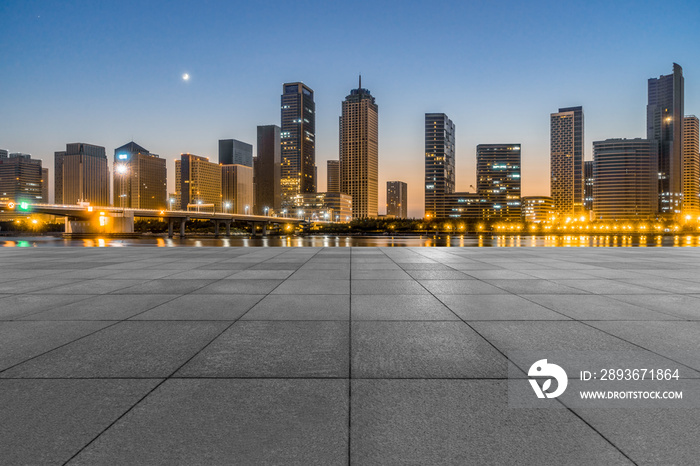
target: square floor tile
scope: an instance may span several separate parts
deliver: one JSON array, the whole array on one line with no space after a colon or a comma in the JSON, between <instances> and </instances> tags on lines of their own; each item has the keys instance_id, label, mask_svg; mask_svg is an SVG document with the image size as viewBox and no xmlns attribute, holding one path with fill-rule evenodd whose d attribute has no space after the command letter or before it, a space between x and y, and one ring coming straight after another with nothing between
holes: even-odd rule
<instances>
[{"instance_id":1,"label":"square floor tile","mask_svg":"<svg viewBox=\"0 0 700 466\"><path fill-rule=\"evenodd\" d=\"M429 294L427 290L418 282L414 280L353 280L351 285L352 295L414 295Z\"/></svg>"},{"instance_id":2,"label":"square floor tile","mask_svg":"<svg viewBox=\"0 0 700 466\"><path fill-rule=\"evenodd\" d=\"M156 386L158 380L144 379L140 380L0 380L0 450L2 454L1 463L16 465L63 464Z\"/></svg>"},{"instance_id":3,"label":"square floor tile","mask_svg":"<svg viewBox=\"0 0 700 466\"><path fill-rule=\"evenodd\" d=\"M307 295L330 294L349 294L350 283L349 280L317 279L312 280L308 279L300 279L298 280L288 279L274 290L272 294L298 294Z\"/></svg>"},{"instance_id":4,"label":"square floor tile","mask_svg":"<svg viewBox=\"0 0 700 466\"><path fill-rule=\"evenodd\" d=\"M493 464L631 464L621 453L571 412L564 409L513 409L508 407L507 383L503 381L459 380L352 380L351 456L356 464Z\"/></svg>"},{"instance_id":5,"label":"square floor tile","mask_svg":"<svg viewBox=\"0 0 700 466\"><path fill-rule=\"evenodd\" d=\"M265 297L241 318L246 320L348 320L350 315L350 302L349 295L280 295L271 294Z\"/></svg>"},{"instance_id":6,"label":"square floor tile","mask_svg":"<svg viewBox=\"0 0 700 466\"><path fill-rule=\"evenodd\" d=\"M352 325L352 376L356 378L469 378L506 377L506 359L487 342L462 322L393 322L355 321Z\"/></svg>"},{"instance_id":7,"label":"square floor tile","mask_svg":"<svg viewBox=\"0 0 700 466\"><path fill-rule=\"evenodd\" d=\"M166 382L80 454L72 464L81 465L110 464L146 464L150 465L195 464L229 464L233 461L239 464L312 464L333 465L347 463L348 435L348 389L346 380L223 380L219 379L191 380L174 379Z\"/></svg>"},{"instance_id":8,"label":"square floor tile","mask_svg":"<svg viewBox=\"0 0 700 466\"><path fill-rule=\"evenodd\" d=\"M176 376L191 377L347 377L349 365L349 328L347 322L309 321L298 322L284 321L239 321L226 331L178 372Z\"/></svg>"},{"instance_id":9,"label":"square floor tile","mask_svg":"<svg viewBox=\"0 0 700 466\"><path fill-rule=\"evenodd\" d=\"M437 295L438 298L461 318L465 320L568 320L567 316L563 316L529 300L512 294L498 294L494 295Z\"/></svg>"},{"instance_id":10,"label":"square floor tile","mask_svg":"<svg viewBox=\"0 0 700 466\"><path fill-rule=\"evenodd\" d=\"M75 377L167 377L210 342L229 324L225 322L147 322L125 321L42 355L2 373L2 377L70 378Z\"/></svg>"},{"instance_id":11,"label":"square floor tile","mask_svg":"<svg viewBox=\"0 0 700 466\"><path fill-rule=\"evenodd\" d=\"M459 320L459 318L437 299L429 295L353 295L352 300L352 320Z\"/></svg>"},{"instance_id":12,"label":"square floor tile","mask_svg":"<svg viewBox=\"0 0 700 466\"><path fill-rule=\"evenodd\" d=\"M175 299L132 318L132 320L222 320L232 321L237 320L262 299L265 295L250 295L238 294L234 295L220 294L213 295L199 294L188 294Z\"/></svg>"}]
</instances>

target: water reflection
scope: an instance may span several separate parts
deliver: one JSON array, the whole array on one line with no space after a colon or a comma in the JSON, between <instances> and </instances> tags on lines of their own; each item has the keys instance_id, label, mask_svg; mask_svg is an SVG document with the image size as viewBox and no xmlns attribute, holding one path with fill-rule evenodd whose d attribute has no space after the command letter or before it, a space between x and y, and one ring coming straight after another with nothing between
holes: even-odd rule
<instances>
[{"instance_id":1,"label":"water reflection","mask_svg":"<svg viewBox=\"0 0 700 466\"><path fill-rule=\"evenodd\" d=\"M549 235L535 236L478 234L480 235L426 235L404 236L288 236L250 237L237 236L228 238L168 238L158 237L123 239L99 238L73 240L54 237L26 237L20 238L0 237L0 246L7 247L113 247L136 246L177 247L339 247L362 246L397 247L590 247L700 247L700 235L669 236L657 235Z\"/></svg>"}]
</instances>

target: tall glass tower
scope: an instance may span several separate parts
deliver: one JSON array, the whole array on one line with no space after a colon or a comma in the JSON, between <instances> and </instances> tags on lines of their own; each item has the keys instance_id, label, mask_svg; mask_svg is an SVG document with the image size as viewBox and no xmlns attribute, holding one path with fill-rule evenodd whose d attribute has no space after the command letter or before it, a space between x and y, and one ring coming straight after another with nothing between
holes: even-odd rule
<instances>
[{"instance_id":1,"label":"tall glass tower","mask_svg":"<svg viewBox=\"0 0 700 466\"><path fill-rule=\"evenodd\" d=\"M300 82L284 84L281 99L281 158L282 162L281 177L281 185L282 209L290 208L298 203L300 194L315 192L315 110L314 93L312 89Z\"/></svg>"},{"instance_id":2,"label":"tall glass tower","mask_svg":"<svg viewBox=\"0 0 700 466\"><path fill-rule=\"evenodd\" d=\"M550 186L556 214L569 215L581 212L584 207L584 152L583 148L584 134L584 119L582 107L560 108L558 113L554 113L550 115L551 130L550 135L550 167L551 171Z\"/></svg>"},{"instance_id":3,"label":"tall glass tower","mask_svg":"<svg viewBox=\"0 0 700 466\"><path fill-rule=\"evenodd\" d=\"M455 124L443 113L425 113L425 218L444 218L448 216L444 196L455 192Z\"/></svg>"},{"instance_id":4,"label":"tall glass tower","mask_svg":"<svg viewBox=\"0 0 700 466\"><path fill-rule=\"evenodd\" d=\"M352 218L373 218L378 216L378 108L373 97L368 89L361 88L361 78L358 88L351 91L342 104L342 115L340 119L340 147L341 193L348 194L352 197Z\"/></svg>"},{"instance_id":5,"label":"tall glass tower","mask_svg":"<svg viewBox=\"0 0 700 466\"><path fill-rule=\"evenodd\" d=\"M663 215L672 215L680 212L682 207L682 169L683 151L682 147L684 106L684 80L681 66L674 62L672 74L649 79L648 84L647 129L647 139L658 141L659 213Z\"/></svg>"}]
</instances>

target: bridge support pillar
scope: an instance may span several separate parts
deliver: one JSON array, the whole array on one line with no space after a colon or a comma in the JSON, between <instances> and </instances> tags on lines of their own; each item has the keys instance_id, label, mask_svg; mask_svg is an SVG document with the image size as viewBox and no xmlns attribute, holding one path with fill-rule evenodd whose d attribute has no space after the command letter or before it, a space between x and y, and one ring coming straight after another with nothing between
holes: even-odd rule
<instances>
[{"instance_id":1,"label":"bridge support pillar","mask_svg":"<svg viewBox=\"0 0 700 466\"><path fill-rule=\"evenodd\" d=\"M267 236L267 234L268 222L264 222L263 224L262 222L262 236Z\"/></svg>"},{"instance_id":2,"label":"bridge support pillar","mask_svg":"<svg viewBox=\"0 0 700 466\"><path fill-rule=\"evenodd\" d=\"M226 225L226 236L229 237L230 237L231 233L231 222L229 221L227 221L225 225Z\"/></svg>"},{"instance_id":3,"label":"bridge support pillar","mask_svg":"<svg viewBox=\"0 0 700 466\"><path fill-rule=\"evenodd\" d=\"M257 235L257 223L255 222L249 222L249 224L251 227L251 235L252 237L256 237Z\"/></svg>"},{"instance_id":4,"label":"bridge support pillar","mask_svg":"<svg viewBox=\"0 0 700 466\"><path fill-rule=\"evenodd\" d=\"M169 218L168 221L168 238L173 238L173 222L174 224L173 218Z\"/></svg>"},{"instance_id":5,"label":"bridge support pillar","mask_svg":"<svg viewBox=\"0 0 700 466\"><path fill-rule=\"evenodd\" d=\"M220 222L218 220L214 220L215 228L215 237L218 238L219 236L219 230Z\"/></svg>"},{"instance_id":6,"label":"bridge support pillar","mask_svg":"<svg viewBox=\"0 0 700 466\"><path fill-rule=\"evenodd\" d=\"M180 221L180 238L184 238L185 236L185 234L186 218L182 218Z\"/></svg>"}]
</instances>

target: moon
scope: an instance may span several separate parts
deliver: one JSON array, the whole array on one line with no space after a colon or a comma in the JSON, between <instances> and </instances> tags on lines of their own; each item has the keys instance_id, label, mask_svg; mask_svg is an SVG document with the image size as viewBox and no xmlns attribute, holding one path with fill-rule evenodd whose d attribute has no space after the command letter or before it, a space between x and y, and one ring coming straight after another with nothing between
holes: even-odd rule
<instances>
[{"instance_id":1,"label":"moon","mask_svg":"<svg viewBox=\"0 0 700 466\"><path fill-rule=\"evenodd\" d=\"M182 79L185 81L189 81L190 77L191 76L187 73L185 73L182 75Z\"/></svg>"}]
</instances>

